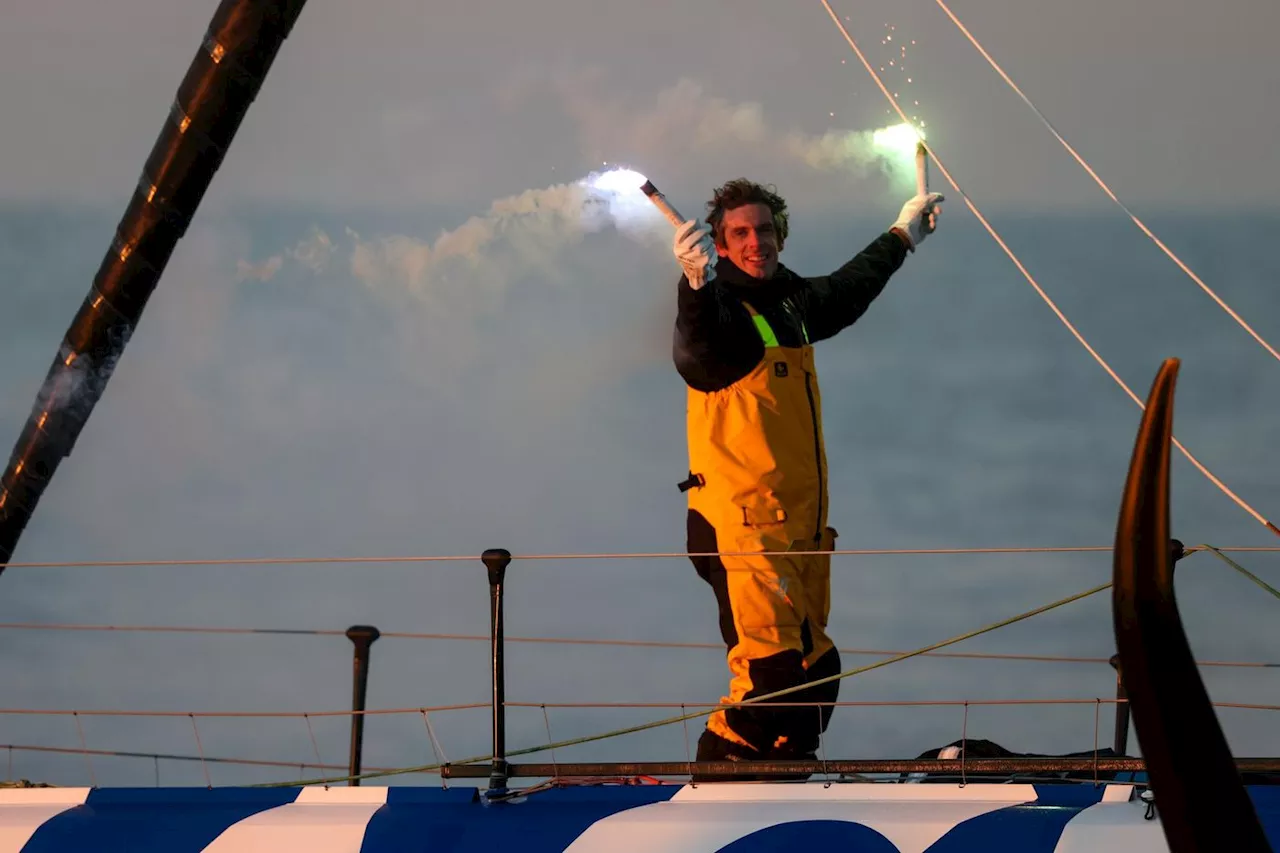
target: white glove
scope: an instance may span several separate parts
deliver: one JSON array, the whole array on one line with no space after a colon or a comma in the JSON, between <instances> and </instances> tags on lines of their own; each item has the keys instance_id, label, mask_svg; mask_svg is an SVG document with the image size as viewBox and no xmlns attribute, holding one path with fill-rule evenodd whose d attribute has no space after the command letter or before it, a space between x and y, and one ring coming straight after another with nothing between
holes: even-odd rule
<instances>
[{"instance_id":1,"label":"white glove","mask_svg":"<svg viewBox=\"0 0 1280 853\"><path fill-rule=\"evenodd\" d=\"M941 211L937 205L945 199L940 193L930 193L926 195L916 195L905 204L891 229L897 229L907 235L911 251L930 234L935 230L937 221Z\"/></svg>"},{"instance_id":2,"label":"white glove","mask_svg":"<svg viewBox=\"0 0 1280 853\"><path fill-rule=\"evenodd\" d=\"M682 267L692 289L697 290L715 278L715 266L719 258L709 228L698 220L688 220L674 233L673 250L676 258Z\"/></svg>"}]
</instances>

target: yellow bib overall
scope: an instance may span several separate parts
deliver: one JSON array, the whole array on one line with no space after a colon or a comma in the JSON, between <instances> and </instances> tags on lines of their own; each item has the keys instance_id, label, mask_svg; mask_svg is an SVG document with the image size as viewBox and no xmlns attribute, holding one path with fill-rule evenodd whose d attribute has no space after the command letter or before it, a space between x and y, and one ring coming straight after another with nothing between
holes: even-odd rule
<instances>
[{"instance_id":1,"label":"yellow bib overall","mask_svg":"<svg viewBox=\"0 0 1280 853\"><path fill-rule=\"evenodd\" d=\"M732 677L726 702L733 703L780 688L778 683L764 683L769 660L802 660L805 671L834 646L826 631L830 607L830 556L763 552L831 551L837 533L827 526L827 470L821 423L821 400L808 331L802 347L782 347L765 318L747 305L765 346L763 358L749 374L722 391L688 390L687 424L690 470L694 484L689 490L689 510L702 516L714 530L732 622L730 633L721 592L722 630L729 645L727 661ZM760 749L764 734L773 746L774 733L731 709L715 711L706 727L726 740ZM793 666L794 676L778 676L799 684L804 675ZM802 701L794 693L774 701ZM797 710L819 716L817 707Z\"/></svg>"}]
</instances>

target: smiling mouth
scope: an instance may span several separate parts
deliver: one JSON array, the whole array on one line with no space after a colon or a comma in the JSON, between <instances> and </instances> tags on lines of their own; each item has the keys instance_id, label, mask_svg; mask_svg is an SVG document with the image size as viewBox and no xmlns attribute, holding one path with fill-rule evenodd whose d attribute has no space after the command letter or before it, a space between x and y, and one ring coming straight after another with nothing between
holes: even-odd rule
<instances>
[{"instance_id":1,"label":"smiling mouth","mask_svg":"<svg viewBox=\"0 0 1280 853\"><path fill-rule=\"evenodd\" d=\"M764 264L767 259L765 255L747 255L743 257L748 263L760 265Z\"/></svg>"}]
</instances>

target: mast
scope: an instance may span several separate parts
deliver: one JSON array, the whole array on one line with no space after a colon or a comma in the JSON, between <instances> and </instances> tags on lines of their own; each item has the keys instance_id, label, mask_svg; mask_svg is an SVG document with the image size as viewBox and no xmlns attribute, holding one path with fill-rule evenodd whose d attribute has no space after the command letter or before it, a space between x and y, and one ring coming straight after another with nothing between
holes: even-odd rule
<instances>
[{"instance_id":1,"label":"mast","mask_svg":"<svg viewBox=\"0 0 1280 853\"><path fill-rule=\"evenodd\" d=\"M65 334L0 481L0 573L9 562L22 533L62 459L69 455L109 380L172 253L187 228L281 46L307 0L221 0L182 83L88 294Z\"/></svg>"}]
</instances>

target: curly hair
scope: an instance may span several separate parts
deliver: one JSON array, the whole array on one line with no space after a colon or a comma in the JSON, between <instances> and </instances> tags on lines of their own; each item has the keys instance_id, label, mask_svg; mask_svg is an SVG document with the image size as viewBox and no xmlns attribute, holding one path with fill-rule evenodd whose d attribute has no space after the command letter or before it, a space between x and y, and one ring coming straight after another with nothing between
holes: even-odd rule
<instances>
[{"instance_id":1,"label":"curly hair","mask_svg":"<svg viewBox=\"0 0 1280 853\"><path fill-rule=\"evenodd\" d=\"M722 243L721 225L725 211L749 204L764 204L770 209L776 234L778 238L778 249L782 248L788 234L788 218L786 201L777 193L774 185L761 185L744 178L738 178L729 181L714 191L712 199L707 202L707 221L718 244Z\"/></svg>"}]
</instances>

